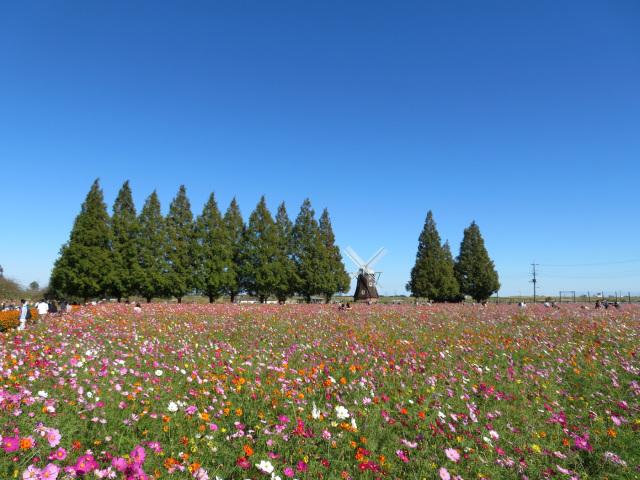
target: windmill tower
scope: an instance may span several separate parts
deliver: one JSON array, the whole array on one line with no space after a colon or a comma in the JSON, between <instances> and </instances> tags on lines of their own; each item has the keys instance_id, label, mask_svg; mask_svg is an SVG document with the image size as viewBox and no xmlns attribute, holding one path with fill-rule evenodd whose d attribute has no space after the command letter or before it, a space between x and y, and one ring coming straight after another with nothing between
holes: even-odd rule
<instances>
[{"instance_id":1,"label":"windmill tower","mask_svg":"<svg viewBox=\"0 0 640 480\"><path fill-rule=\"evenodd\" d=\"M357 279L356 290L354 294L354 302L377 302L379 298L378 287L381 287L378 280L381 273L373 270L373 265L382 258L387 251L384 247L380 248L366 263L355 253L351 247L347 247L344 252L358 267L358 271L351 273L353 277Z\"/></svg>"}]
</instances>

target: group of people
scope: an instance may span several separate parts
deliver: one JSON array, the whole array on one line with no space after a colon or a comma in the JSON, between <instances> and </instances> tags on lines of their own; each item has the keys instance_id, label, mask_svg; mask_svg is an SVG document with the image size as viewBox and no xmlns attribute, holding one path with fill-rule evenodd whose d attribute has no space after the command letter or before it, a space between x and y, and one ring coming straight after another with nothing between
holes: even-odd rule
<instances>
[{"instance_id":1,"label":"group of people","mask_svg":"<svg viewBox=\"0 0 640 480\"><path fill-rule=\"evenodd\" d=\"M607 309L611 306L616 307L614 308L619 308L620 306L619 302L616 301L612 303L610 303L606 300L601 301L599 299L598 302L597 300L594 308L599 309L603 307Z\"/></svg>"},{"instance_id":2,"label":"group of people","mask_svg":"<svg viewBox=\"0 0 640 480\"><path fill-rule=\"evenodd\" d=\"M38 312L38 316L62 314L71 312L73 305L63 300L58 306L55 300L48 302L42 299L34 305ZM29 303L24 299L20 299L20 306L16 306L14 302L2 302L1 311L19 310L19 322L17 330L21 331L25 329L26 323L31 318Z\"/></svg>"}]
</instances>

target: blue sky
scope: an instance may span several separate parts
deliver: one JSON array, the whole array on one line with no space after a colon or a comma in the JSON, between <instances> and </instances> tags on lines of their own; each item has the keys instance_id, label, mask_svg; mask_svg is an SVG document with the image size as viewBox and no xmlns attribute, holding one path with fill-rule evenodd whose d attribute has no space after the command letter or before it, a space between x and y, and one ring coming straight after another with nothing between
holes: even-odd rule
<instances>
[{"instance_id":1,"label":"blue sky","mask_svg":"<svg viewBox=\"0 0 640 480\"><path fill-rule=\"evenodd\" d=\"M638 160L640 156L640 8L638 1L524 2L344 1L300 2L33 1L1 3L0 8L0 149L4 188L0 189L0 214L5 226L0 241L0 262L7 276L25 284L35 280L44 285L93 181L99 177L110 212L120 186L129 179L138 211L155 188L165 211L183 183L196 216L213 191L223 213L235 195L246 221L263 194L273 215L283 200L293 221L307 196L318 216L327 207L339 247L351 246L365 260L383 245L389 251L378 264L383 295L404 294L427 212L432 210L442 241L448 239L455 257L465 228L476 221L501 279L500 295L532 294L532 262L538 263L538 294L557 295L559 290L640 292ZM348 271L356 267L344 256Z\"/></svg>"}]
</instances>

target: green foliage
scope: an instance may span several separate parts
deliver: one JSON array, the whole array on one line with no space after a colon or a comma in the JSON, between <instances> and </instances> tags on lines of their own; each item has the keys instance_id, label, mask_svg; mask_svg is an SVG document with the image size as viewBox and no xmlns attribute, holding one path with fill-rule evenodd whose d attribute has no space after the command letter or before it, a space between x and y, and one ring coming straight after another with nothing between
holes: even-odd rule
<instances>
[{"instance_id":1,"label":"green foliage","mask_svg":"<svg viewBox=\"0 0 640 480\"><path fill-rule=\"evenodd\" d=\"M240 275L241 267L241 253L243 249L244 233L245 226L242 217L241 212L234 196L223 218L224 229L225 231L224 244L226 252L224 265L225 273L222 284L223 292L230 297L230 301L233 303L237 295L242 291Z\"/></svg>"},{"instance_id":2,"label":"green foliage","mask_svg":"<svg viewBox=\"0 0 640 480\"><path fill-rule=\"evenodd\" d=\"M278 243L274 221L266 205L265 199L263 195L260 201L250 216L244 234L243 250L241 255L242 281L243 290L251 295L259 297L260 302L264 303L268 297L275 289L275 263L277 259Z\"/></svg>"},{"instance_id":3,"label":"green foliage","mask_svg":"<svg viewBox=\"0 0 640 480\"><path fill-rule=\"evenodd\" d=\"M322 292L324 281L321 264L322 258L322 244L320 239L318 222L314 219L315 213L308 198L303 203L297 217L292 231L293 247L293 256L296 266L298 281L296 292L305 298L309 304L312 295Z\"/></svg>"},{"instance_id":4,"label":"green foliage","mask_svg":"<svg viewBox=\"0 0 640 480\"><path fill-rule=\"evenodd\" d=\"M318 227L318 232L321 245L321 257L318 263L324 280L321 291L325 297L326 303L329 303L335 294L347 292L350 286L350 277L345 268L339 248L335 243L335 236L332 229L330 217L326 207L319 220Z\"/></svg>"},{"instance_id":5,"label":"green foliage","mask_svg":"<svg viewBox=\"0 0 640 480\"><path fill-rule=\"evenodd\" d=\"M456 260L455 273L462 293L470 296L477 301L484 301L499 290L500 286L497 270L496 272L493 261L490 259L478 226L474 220L468 228L464 230L464 236L460 246L460 251Z\"/></svg>"},{"instance_id":6,"label":"green foliage","mask_svg":"<svg viewBox=\"0 0 640 480\"><path fill-rule=\"evenodd\" d=\"M167 243L166 258L168 266L167 276L167 293L177 298L180 304L183 296L195 289L195 282L194 269L195 265L194 257L195 249L193 216L187 196L185 186L181 185L178 193L169 206L169 211L165 223Z\"/></svg>"},{"instance_id":7,"label":"green foliage","mask_svg":"<svg viewBox=\"0 0 640 480\"><path fill-rule=\"evenodd\" d=\"M139 293L149 302L152 298L165 296L165 280L164 276L168 269L165 257L166 244L165 239L165 222L161 212L161 204L155 191L148 197L138 218L139 232L137 247L139 259L138 277L136 281Z\"/></svg>"},{"instance_id":8,"label":"green foliage","mask_svg":"<svg viewBox=\"0 0 640 480\"><path fill-rule=\"evenodd\" d=\"M103 200L103 192L99 185L99 179L96 179L81 208L81 212L76 218L68 242L60 249L60 256L55 262L51 277L51 286L54 291L67 296L77 296L85 299L106 295L109 290L109 276L104 272L111 272L113 265L110 253L112 234L109 224L109 218L106 205Z\"/></svg>"},{"instance_id":9,"label":"green foliage","mask_svg":"<svg viewBox=\"0 0 640 480\"><path fill-rule=\"evenodd\" d=\"M292 235L293 225L288 216L284 201L278 208L277 214L275 220L276 237L278 246L275 259L273 272L274 276L274 288L273 292L279 302L285 302L287 298L295 293L295 288L297 283L296 266L293 260L293 254Z\"/></svg>"},{"instance_id":10,"label":"green foliage","mask_svg":"<svg viewBox=\"0 0 640 480\"><path fill-rule=\"evenodd\" d=\"M18 283L10 279L0 275L0 299L16 299L20 297L22 289Z\"/></svg>"},{"instance_id":11,"label":"green foliage","mask_svg":"<svg viewBox=\"0 0 640 480\"><path fill-rule=\"evenodd\" d=\"M444 301L453 299L458 294L458 285L454 275L450 249L441 245L441 240L434 221L432 211L428 211L424 227L419 237L419 241L415 264L411 271L410 281L406 285L407 290L414 296L436 301Z\"/></svg>"},{"instance_id":12,"label":"green foliage","mask_svg":"<svg viewBox=\"0 0 640 480\"><path fill-rule=\"evenodd\" d=\"M223 220L213 193L211 193L201 215L197 217L195 224L195 238L197 245L196 287L198 291L206 295L212 304L223 292L223 285L226 267L231 261L230 253L225 244L225 238L226 234Z\"/></svg>"},{"instance_id":13,"label":"green foliage","mask_svg":"<svg viewBox=\"0 0 640 480\"><path fill-rule=\"evenodd\" d=\"M137 245L139 231L135 208L128 179L122 186L114 203L110 226L113 234L111 249L113 268L109 273L111 289L111 293L120 301L123 297L127 298L135 294L137 290L136 280L140 275L138 271L139 267Z\"/></svg>"}]
</instances>

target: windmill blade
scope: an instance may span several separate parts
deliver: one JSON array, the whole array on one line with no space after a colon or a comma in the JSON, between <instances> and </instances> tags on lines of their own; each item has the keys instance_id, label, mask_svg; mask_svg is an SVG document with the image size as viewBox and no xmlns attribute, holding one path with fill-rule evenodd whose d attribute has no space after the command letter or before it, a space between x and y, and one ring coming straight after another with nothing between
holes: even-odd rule
<instances>
[{"instance_id":1,"label":"windmill blade","mask_svg":"<svg viewBox=\"0 0 640 480\"><path fill-rule=\"evenodd\" d=\"M362 268L365 264L363 260L356 254L350 246L348 246L344 251L345 254L360 268Z\"/></svg>"},{"instance_id":2,"label":"windmill blade","mask_svg":"<svg viewBox=\"0 0 640 480\"><path fill-rule=\"evenodd\" d=\"M382 258L387 252L387 250L383 247L381 247L369 260L365 265L370 268L372 268L374 264Z\"/></svg>"}]
</instances>

